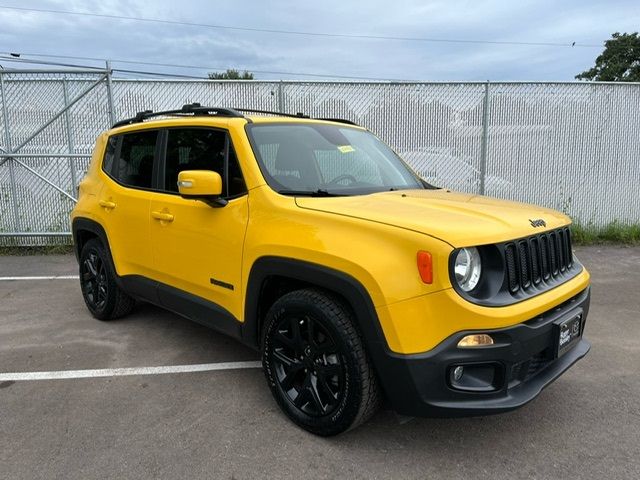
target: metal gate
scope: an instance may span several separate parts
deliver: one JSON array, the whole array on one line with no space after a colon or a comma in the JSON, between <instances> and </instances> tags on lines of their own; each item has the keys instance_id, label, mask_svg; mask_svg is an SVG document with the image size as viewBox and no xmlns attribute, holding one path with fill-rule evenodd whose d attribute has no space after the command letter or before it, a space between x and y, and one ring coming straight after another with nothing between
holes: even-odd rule
<instances>
[{"instance_id":1,"label":"metal gate","mask_svg":"<svg viewBox=\"0 0 640 480\"><path fill-rule=\"evenodd\" d=\"M92 70L85 71L44 71L38 70L0 71L0 94L2 102L0 158L0 244L27 245L70 242L68 215L76 200L78 183L86 170L97 132L106 129L114 118L110 71Z\"/></svg>"}]
</instances>

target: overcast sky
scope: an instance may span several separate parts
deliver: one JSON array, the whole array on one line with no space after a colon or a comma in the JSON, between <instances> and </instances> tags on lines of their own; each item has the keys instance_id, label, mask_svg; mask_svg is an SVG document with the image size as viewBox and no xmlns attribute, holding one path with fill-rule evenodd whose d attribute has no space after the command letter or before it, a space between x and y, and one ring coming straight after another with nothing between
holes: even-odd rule
<instances>
[{"instance_id":1,"label":"overcast sky","mask_svg":"<svg viewBox=\"0 0 640 480\"><path fill-rule=\"evenodd\" d=\"M245 69L256 72L288 72L343 76L434 81L491 80L572 80L574 75L590 67L603 48L582 47L505 45L481 43L457 43L305 36L162 24L124 20L8 10L0 8L0 52L78 56L211 67ZM26 0L0 1L0 6L75 11L252 28L324 33L462 40L550 43L602 44L614 31L631 32L640 30L640 4L638 0L618 1L573 0L567 1L432 1L372 0L357 2L326 0L319 2L290 1L226 0L137 1L109 0L94 2L75 0L30 1ZM116 68L180 73L187 75L206 76L207 69L183 69L146 65L123 64L113 61ZM256 79L315 79L307 76L269 73L256 73ZM94 64L88 60L50 59L54 61ZM3 68L15 68L19 65L1 60Z\"/></svg>"}]
</instances>

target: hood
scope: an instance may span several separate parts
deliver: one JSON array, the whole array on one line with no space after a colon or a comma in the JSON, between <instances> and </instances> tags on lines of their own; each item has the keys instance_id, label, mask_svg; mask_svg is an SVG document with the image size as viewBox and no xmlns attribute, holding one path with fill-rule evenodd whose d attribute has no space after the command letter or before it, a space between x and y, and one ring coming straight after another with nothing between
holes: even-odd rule
<instances>
[{"instance_id":1,"label":"hood","mask_svg":"<svg viewBox=\"0 0 640 480\"><path fill-rule=\"evenodd\" d=\"M522 203L502 200L477 195L452 192L444 189L437 190L407 190L377 193L368 195L339 197L296 197L296 203L301 208L358 218L369 221L391 225L419 232L442 240L455 247L462 247L501 242L531 235L566 225L571 222L567 216L554 210ZM547 226L533 227L531 220L543 220Z\"/></svg>"}]
</instances>

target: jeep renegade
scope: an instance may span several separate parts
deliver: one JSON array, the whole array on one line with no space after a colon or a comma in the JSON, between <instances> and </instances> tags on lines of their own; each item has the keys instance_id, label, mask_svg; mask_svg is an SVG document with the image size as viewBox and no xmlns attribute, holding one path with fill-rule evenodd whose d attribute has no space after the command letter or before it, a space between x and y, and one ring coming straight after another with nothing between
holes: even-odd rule
<instances>
[{"instance_id":1,"label":"jeep renegade","mask_svg":"<svg viewBox=\"0 0 640 480\"><path fill-rule=\"evenodd\" d=\"M389 147L367 130L347 121L245 110L203 107L195 103L170 112L142 112L98 136L88 173L79 186L79 200L71 216L82 294L92 316L104 321L128 315L137 300L149 302L216 329L260 351L266 380L279 407L296 424L317 435L334 435L363 423L383 401L400 414L411 416L462 416L505 412L524 405L589 351L590 345L582 337L589 306L589 275L572 253L570 218L550 209L436 188L417 176Z\"/></svg>"}]
</instances>

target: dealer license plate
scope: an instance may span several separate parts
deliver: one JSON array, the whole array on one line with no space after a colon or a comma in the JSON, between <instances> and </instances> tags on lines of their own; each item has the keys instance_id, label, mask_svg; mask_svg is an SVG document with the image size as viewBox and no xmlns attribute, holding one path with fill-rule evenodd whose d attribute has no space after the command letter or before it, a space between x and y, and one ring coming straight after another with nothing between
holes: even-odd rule
<instances>
[{"instance_id":1,"label":"dealer license plate","mask_svg":"<svg viewBox=\"0 0 640 480\"><path fill-rule=\"evenodd\" d=\"M556 357L560 357L576 345L580 340L582 332L582 321L583 315L580 313L568 319L559 321L556 325L557 336L556 337Z\"/></svg>"}]
</instances>

